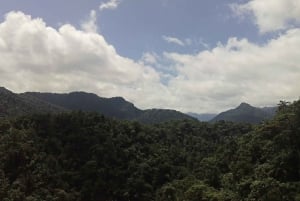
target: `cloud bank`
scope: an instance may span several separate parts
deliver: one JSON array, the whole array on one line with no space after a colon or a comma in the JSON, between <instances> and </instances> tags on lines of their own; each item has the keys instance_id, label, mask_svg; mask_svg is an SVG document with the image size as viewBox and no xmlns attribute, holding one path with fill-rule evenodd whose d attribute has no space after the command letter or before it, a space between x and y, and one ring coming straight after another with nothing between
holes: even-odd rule
<instances>
[{"instance_id":1,"label":"cloud bank","mask_svg":"<svg viewBox=\"0 0 300 201\"><path fill-rule=\"evenodd\" d=\"M132 60L118 55L114 47L107 43L102 35L92 32L77 29L71 25L67 24L63 25L57 30L51 27L46 26L45 22L41 19L33 19L29 16L21 12L11 12L6 15L4 22L0 23L0 76L1 84L9 88L20 92L29 90L44 91L53 91L64 92L76 90L82 90L94 92L103 96L123 96L132 101L135 101L146 94L158 94L157 90L163 93L164 87L160 83L160 79L159 74L149 67L139 64ZM147 99L141 99L138 106L143 106L154 100L158 96L154 96Z\"/></svg>"},{"instance_id":2,"label":"cloud bank","mask_svg":"<svg viewBox=\"0 0 300 201\"><path fill-rule=\"evenodd\" d=\"M261 33L271 32L274 31L281 30L293 27L296 24L300 24L300 0L251 0L244 4L231 4L232 10L239 16L252 15L255 23L258 27Z\"/></svg>"},{"instance_id":3,"label":"cloud bank","mask_svg":"<svg viewBox=\"0 0 300 201\"><path fill-rule=\"evenodd\" d=\"M165 56L171 60L175 65L174 66L178 72L178 76L170 81L168 89L175 93L180 99L181 106L187 110L192 111L195 106L200 107L202 109L215 107L216 111L220 111L224 108L228 108L233 107L232 103L248 102L257 106L269 105L280 100L289 100L298 99L300 92L300 54L297 50L300 46L300 29L293 29L288 31L283 35L263 45L257 45L252 43L245 39L230 38L226 44L221 44L209 51L204 51L194 55L186 55L174 53L165 53Z\"/></svg>"},{"instance_id":4,"label":"cloud bank","mask_svg":"<svg viewBox=\"0 0 300 201\"><path fill-rule=\"evenodd\" d=\"M47 26L43 19L34 18L21 12L9 12L0 24L0 84L14 91L23 92L28 90L58 92L67 92L77 90L92 92L104 97L122 96L142 108L168 108L180 110L184 112L217 112L234 107L243 101L259 106L275 104L280 100L294 100L300 97L300 56L299 52L300 42L300 29L290 29L263 45L252 43L245 39L230 38L225 44L219 44L213 48L193 54L180 54L166 51L162 56L155 53L145 53L139 62L119 55L111 44L108 44L102 35L85 26L80 30L69 24L66 24L57 29ZM170 70L163 72L150 65L156 65ZM93 22L93 13L91 17Z\"/></svg>"}]
</instances>

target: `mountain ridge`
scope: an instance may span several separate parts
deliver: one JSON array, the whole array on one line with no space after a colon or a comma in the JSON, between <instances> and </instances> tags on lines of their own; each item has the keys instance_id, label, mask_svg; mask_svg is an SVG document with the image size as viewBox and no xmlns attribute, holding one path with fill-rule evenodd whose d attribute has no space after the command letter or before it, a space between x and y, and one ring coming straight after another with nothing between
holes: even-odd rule
<instances>
[{"instance_id":1,"label":"mountain ridge","mask_svg":"<svg viewBox=\"0 0 300 201\"><path fill-rule=\"evenodd\" d=\"M164 109L150 109L142 110L138 108L132 103L119 96L108 98L101 97L96 94L82 91L75 91L68 93L25 92L20 94L14 93L4 87L0 87L0 116L22 115L22 114L42 112L43 113L62 112L78 110L89 112L97 112L109 117L124 120L128 120L137 121L143 123L149 123L154 124L172 120L189 119L203 121L214 122L222 120L227 121L249 123L256 124L273 117L276 112L276 107L264 107L262 108L254 107L243 101L238 107L216 114L205 114L189 113L185 114L176 110Z\"/></svg>"},{"instance_id":2,"label":"mountain ridge","mask_svg":"<svg viewBox=\"0 0 300 201\"><path fill-rule=\"evenodd\" d=\"M0 87L0 116L9 116L22 115L30 113L37 113L35 112L43 113L52 112L54 113L66 111L66 109L60 107L33 97L29 97L25 95L20 94L16 94L7 89L3 87Z\"/></svg>"},{"instance_id":3,"label":"mountain ridge","mask_svg":"<svg viewBox=\"0 0 300 201\"><path fill-rule=\"evenodd\" d=\"M256 124L260 123L265 120L271 119L275 114L277 109L277 107L265 107L261 108L252 106L248 103L242 102L240 105L233 109L230 109L226 111L220 113L209 122L216 122L221 120L228 121L243 123L249 123Z\"/></svg>"},{"instance_id":4,"label":"mountain ridge","mask_svg":"<svg viewBox=\"0 0 300 201\"><path fill-rule=\"evenodd\" d=\"M80 110L90 112L98 112L106 116L119 119L128 120L132 120L144 123L149 123L153 124L172 120L187 119L194 119L194 118L175 110L165 109L154 109L142 110L138 108L132 103L119 96L115 97L108 98L104 98L92 93L82 92L74 92L58 94L58 93L27 92L23 93L33 96L50 103L66 108L70 110Z\"/></svg>"},{"instance_id":5,"label":"mountain ridge","mask_svg":"<svg viewBox=\"0 0 300 201\"><path fill-rule=\"evenodd\" d=\"M31 92L25 92L25 94L35 97L50 103L66 108L70 110L80 110L88 112L97 112L101 113L106 116L121 119L132 119L140 113L140 110L131 103L125 100L124 98L120 97L104 98L92 93L90 93L79 91L81 92L59 93L53 93Z\"/></svg>"},{"instance_id":6,"label":"mountain ridge","mask_svg":"<svg viewBox=\"0 0 300 201\"><path fill-rule=\"evenodd\" d=\"M28 92L17 94L1 86L0 91L0 117L24 115L30 113L52 113L74 111L78 110L86 112L95 112L103 114L105 116L122 120L126 120L137 121L143 123L148 123L152 124L165 122L165 121L189 119L192 120L196 120L196 119L178 111L166 109L154 109L142 110L134 106L134 104L126 100L122 97L103 98L95 94L81 91L77 91L68 93L52 93L32 92Z\"/></svg>"}]
</instances>

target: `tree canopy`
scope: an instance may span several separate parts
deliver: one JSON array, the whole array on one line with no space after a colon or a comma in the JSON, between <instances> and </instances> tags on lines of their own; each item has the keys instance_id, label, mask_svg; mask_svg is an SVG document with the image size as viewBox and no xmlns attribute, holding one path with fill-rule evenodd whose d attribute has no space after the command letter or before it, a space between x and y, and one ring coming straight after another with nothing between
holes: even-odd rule
<instances>
[{"instance_id":1,"label":"tree canopy","mask_svg":"<svg viewBox=\"0 0 300 201\"><path fill-rule=\"evenodd\" d=\"M144 125L137 122L121 121L110 119L96 113L77 112L56 114L38 114L19 117L0 119L0 200L7 201L69 201L158 200L181 200L245 201L260 200L265 201L300 200L300 100L293 103L281 102L276 116L271 120L255 126L249 124L233 123L221 121L214 123L197 122L192 120L173 121L154 125Z\"/></svg>"}]
</instances>

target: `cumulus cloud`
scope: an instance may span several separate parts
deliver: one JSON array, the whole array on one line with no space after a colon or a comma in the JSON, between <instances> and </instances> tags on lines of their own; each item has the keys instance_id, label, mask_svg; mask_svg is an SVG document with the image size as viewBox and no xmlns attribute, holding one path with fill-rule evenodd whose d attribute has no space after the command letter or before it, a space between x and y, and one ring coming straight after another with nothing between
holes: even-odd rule
<instances>
[{"instance_id":1,"label":"cumulus cloud","mask_svg":"<svg viewBox=\"0 0 300 201\"><path fill-rule=\"evenodd\" d=\"M0 75L1 85L18 92L28 91L29 90L66 92L76 90L81 90L93 92L106 97L117 96L123 96L132 101L136 102L141 97L145 97L137 102L140 107L147 105L149 101L158 102L154 100L159 96L147 98L141 94L157 94L164 91L164 86L159 83L160 78L158 73L150 67L137 63L131 59L119 56L114 47L106 42L103 36L97 33L79 30L68 24L63 25L57 30L46 25L42 19L33 19L29 16L21 12L11 12L6 15L4 22L0 23Z\"/></svg>"},{"instance_id":2,"label":"cumulus cloud","mask_svg":"<svg viewBox=\"0 0 300 201\"><path fill-rule=\"evenodd\" d=\"M244 4L231 4L230 6L234 13L241 17L247 16L248 15L252 16L255 23L258 27L261 33L271 32L274 31L286 29L291 27L300 23L300 0L251 0Z\"/></svg>"},{"instance_id":3,"label":"cumulus cloud","mask_svg":"<svg viewBox=\"0 0 300 201\"><path fill-rule=\"evenodd\" d=\"M197 107L199 111L205 111L205 108L210 108L210 112L219 111L236 106L239 102L248 102L257 106L271 105L280 100L293 100L297 99L300 93L300 55L298 49L300 46L300 29L292 29L279 37L270 41L263 45L257 45L252 43L245 39L230 38L226 44L221 44L209 51L204 51L194 55L187 55L175 53L165 53L165 57L169 58L173 63L178 72L178 76L170 81L168 85L169 90L176 94L178 101L175 105L179 105L186 110L193 111L193 108Z\"/></svg>"},{"instance_id":4,"label":"cumulus cloud","mask_svg":"<svg viewBox=\"0 0 300 201\"><path fill-rule=\"evenodd\" d=\"M121 0L109 0L109 1L104 3L104 2L100 4L99 8L100 10L104 10L108 9L109 10L113 10L117 8L121 2Z\"/></svg>"},{"instance_id":5,"label":"cumulus cloud","mask_svg":"<svg viewBox=\"0 0 300 201\"><path fill-rule=\"evenodd\" d=\"M145 53L139 62L119 55L113 46L106 42L105 38L99 33L85 29L80 30L69 24L63 25L57 29L47 26L43 19L33 18L21 12L10 12L0 24L0 84L16 92L35 91L67 92L78 90L92 92L105 97L122 96L142 108L168 108L180 110L184 112L219 112L235 106L243 101L259 106L275 104L280 100L296 100L300 93L300 57L299 53L300 41L300 29L291 29L263 45L252 43L245 39L230 38L227 43L218 45L213 48L190 55L167 52L160 56L154 53Z\"/></svg>"}]
</instances>

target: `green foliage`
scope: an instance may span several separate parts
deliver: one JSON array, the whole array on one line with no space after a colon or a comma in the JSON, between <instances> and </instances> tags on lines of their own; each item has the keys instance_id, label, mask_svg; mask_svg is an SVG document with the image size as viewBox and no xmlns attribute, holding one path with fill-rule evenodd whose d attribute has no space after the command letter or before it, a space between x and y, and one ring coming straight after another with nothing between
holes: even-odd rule
<instances>
[{"instance_id":1,"label":"green foliage","mask_svg":"<svg viewBox=\"0 0 300 201\"><path fill-rule=\"evenodd\" d=\"M300 190L300 103L298 101L292 104L281 104L274 119L254 127L248 124L238 124L221 121L213 124L196 122L192 120L186 120L169 122L152 126L145 125L134 122L118 121L106 118L96 113L75 112L62 114L48 114L32 115L8 119L0 118L0 200L7 201L36 201L40 200L53 201L70 201L155 200L190 201L194 200L225 201L249 201L256 200L269 201L284 200L288 201L299 200Z\"/></svg>"},{"instance_id":2,"label":"green foliage","mask_svg":"<svg viewBox=\"0 0 300 201\"><path fill-rule=\"evenodd\" d=\"M276 107L270 107L260 108L254 107L246 103L241 103L237 108L226 111L219 114L210 121L214 122L222 120L228 121L239 122L244 122L256 124L260 123L266 120L270 119L275 115Z\"/></svg>"},{"instance_id":3,"label":"green foliage","mask_svg":"<svg viewBox=\"0 0 300 201\"><path fill-rule=\"evenodd\" d=\"M174 120L195 119L187 115L180 112L174 110L158 109L142 110L137 108L131 103L127 101L122 97L104 98L100 97L95 94L83 92L74 92L67 94L44 93L32 92L26 92L23 96L36 98L67 109L73 111L77 111L79 110L87 112L98 112L108 117L117 118L115 119L132 120L137 121L142 123L151 124L159 123Z\"/></svg>"},{"instance_id":4,"label":"green foliage","mask_svg":"<svg viewBox=\"0 0 300 201\"><path fill-rule=\"evenodd\" d=\"M29 114L38 112L41 113L45 113L50 112L55 113L62 112L66 111L66 110L62 108L43 101L34 97L28 96L24 94L16 94L2 87L0 87L0 118L2 117L13 116Z\"/></svg>"}]
</instances>

